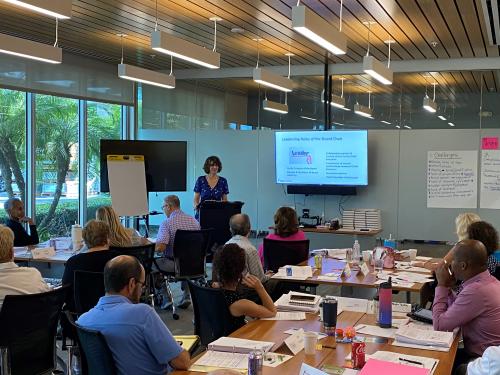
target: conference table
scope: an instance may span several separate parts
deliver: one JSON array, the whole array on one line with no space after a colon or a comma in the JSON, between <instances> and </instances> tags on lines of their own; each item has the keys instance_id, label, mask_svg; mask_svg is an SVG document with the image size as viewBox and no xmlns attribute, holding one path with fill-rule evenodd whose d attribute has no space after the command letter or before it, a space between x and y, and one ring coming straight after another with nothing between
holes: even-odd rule
<instances>
[{"instance_id":1,"label":"conference table","mask_svg":"<svg viewBox=\"0 0 500 375\"><path fill-rule=\"evenodd\" d=\"M351 353L351 344L335 343L334 337L327 337L317 342L323 346L313 355L305 355L303 350L298 353L286 362L274 368L263 366L263 375L288 374L298 374L302 363L319 368L324 365L333 365L341 367L351 364L345 358ZM319 320L317 314L306 314L306 320L298 321L253 320L229 336L234 337L253 340L274 342L276 348L289 336L283 332L291 328L302 328L306 331L323 332L322 324ZM366 354L372 354L379 350L432 358L440 360L434 371L434 375L450 375L458 346L459 336L455 337L453 344L448 352L426 350L401 347L391 345L392 339L383 339L357 334L367 338L366 347ZM343 328L360 324L370 324L375 325L375 315L357 312L344 311L338 315L337 328ZM180 375L195 375L201 372L189 371L175 371L171 374ZM284 354L290 354L280 348L274 351ZM193 358L193 363L199 357Z\"/></svg>"},{"instance_id":2,"label":"conference table","mask_svg":"<svg viewBox=\"0 0 500 375\"><path fill-rule=\"evenodd\" d=\"M370 230L364 230L348 229L342 228L335 230L330 229L326 227L316 227L312 228L302 227L300 228L303 232L314 233L330 234L343 235L351 235L355 237L360 236L364 236L368 237L375 236L379 234L383 231L382 229Z\"/></svg>"},{"instance_id":3,"label":"conference table","mask_svg":"<svg viewBox=\"0 0 500 375\"><path fill-rule=\"evenodd\" d=\"M345 267L346 262L341 260L322 256L322 267L316 270L314 257L311 257L306 261L300 264L302 266L310 265L313 269L313 276L304 280L289 280L306 284L319 284L345 286L367 288L378 288L378 283L376 285L377 277L373 266L368 265L369 272L366 276L358 269L352 269L351 274L348 278L343 274L337 278L331 277L323 277L327 274L334 273L340 273ZM417 293L420 297L420 302L427 301L432 292L429 283L414 283L411 287L394 284L392 290L406 292L406 297L407 303L410 303L410 293ZM438 258L432 258L426 262L430 264L441 261ZM393 269L384 269L384 271L398 271ZM421 272L427 272L423 268Z\"/></svg>"}]
</instances>

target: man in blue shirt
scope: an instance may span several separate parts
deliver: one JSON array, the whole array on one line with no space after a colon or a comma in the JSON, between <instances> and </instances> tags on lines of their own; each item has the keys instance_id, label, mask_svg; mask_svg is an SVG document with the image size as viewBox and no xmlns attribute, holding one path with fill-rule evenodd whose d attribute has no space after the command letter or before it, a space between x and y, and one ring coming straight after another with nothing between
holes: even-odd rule
<instances>
[{"instance_id":1,"label":"man in blue shirt","mask_svg":"<svg viewBox=\"0 0 500 375\"><path fill-rule=\"evenodd\" d=\"M139 303L140 298L145 281L145 270L135 257L122 255L109 260L104 269L104 278L106 295L100 299L97 305L78 319L77 323L83 327L100 331L104 336L110 348L117 368L120 375L166 374L169 369L169 365L175 369L186 370L190 364L190 355L177 344L169 330L156 313L149 305Z\"/></svg>"}]
</instances>

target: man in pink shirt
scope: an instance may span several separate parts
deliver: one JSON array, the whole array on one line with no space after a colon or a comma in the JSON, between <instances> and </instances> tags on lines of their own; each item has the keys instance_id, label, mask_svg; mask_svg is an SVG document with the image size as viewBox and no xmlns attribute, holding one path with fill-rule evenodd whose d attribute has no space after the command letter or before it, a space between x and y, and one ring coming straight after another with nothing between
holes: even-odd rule
<instances>
[{"instance_id":1,"label":"man in pink shirt","mask_svg":"<svg viewBox=\"0 0 500 375\"><path fill-rule=\"evenodd\" d=\"M472 359L481 356L487 347L500 345L500 282L490 274L487 268L487 250L481 242L474 240L465 240L458 243L452 250L452 264L443 262L436 271L438 285L436 288L433 309L433 325L435 330L444 331L451 331L458 327L461 328L464 344L464 351L457 353L455 366L468 362ZM457 296L450 288L455 284L457 279L463 281L463 288Z\"/></svg>"}]
</instances>

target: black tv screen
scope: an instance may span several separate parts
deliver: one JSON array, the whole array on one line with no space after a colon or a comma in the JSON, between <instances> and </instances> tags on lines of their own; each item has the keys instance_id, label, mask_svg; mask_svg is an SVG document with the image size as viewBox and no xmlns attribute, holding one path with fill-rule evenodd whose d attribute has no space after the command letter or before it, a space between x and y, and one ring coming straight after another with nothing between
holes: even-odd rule
<instances>
[{"instance_id":1,"label":"black tv screen","mask_svg":"<svg viewBox=\"0 0 500 375\"><path fill-rule=\"evenodd\" d=\"M163 141L121 140L101 140L100 145L100 170L101 192L109 192L109 188L107 168L107 155L143 155L145 160L146 183L148 192L186 191L187 159L187 142L183 141Z\"/></svg>"}]
</instances>

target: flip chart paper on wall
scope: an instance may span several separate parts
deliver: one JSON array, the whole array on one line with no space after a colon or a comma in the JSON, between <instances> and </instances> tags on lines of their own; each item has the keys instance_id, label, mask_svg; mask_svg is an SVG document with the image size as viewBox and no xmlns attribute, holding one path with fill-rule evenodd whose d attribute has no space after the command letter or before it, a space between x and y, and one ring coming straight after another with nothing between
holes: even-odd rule
<instances>
[{"instance_id":1,"label":"flip chart paper on wall","mask_svg":"<svg viewBox=\"0 0 500 375\"><path fill-rule=\"evenodd\" d=\"M107 161L109 185L113 208L119 216L127 216L144 215L148 213L148 204L145 173L144 156L140 155L107 155Z\"/></svg>"},{"instance_id":2,"label":"flip chart paper on wall","mask_svg":"<svg viewBox=\"0 0 500 375\"><path fill-rule=\"evenodd\" d=\"M483 208L500 209L500 150L483 150L481 156L481 168L480 207Z\"/></svg>"},{"instance_id":3,"label":"flip chart paper on wall","mask_svg":"<svg viewBox=\"0 0 500 375\"><path fill-rule=\"evenodd\" d=\"M427 207L432 208L477 208L477 151L428 151L427 166Z\"/></svg>"}]
</instances>

